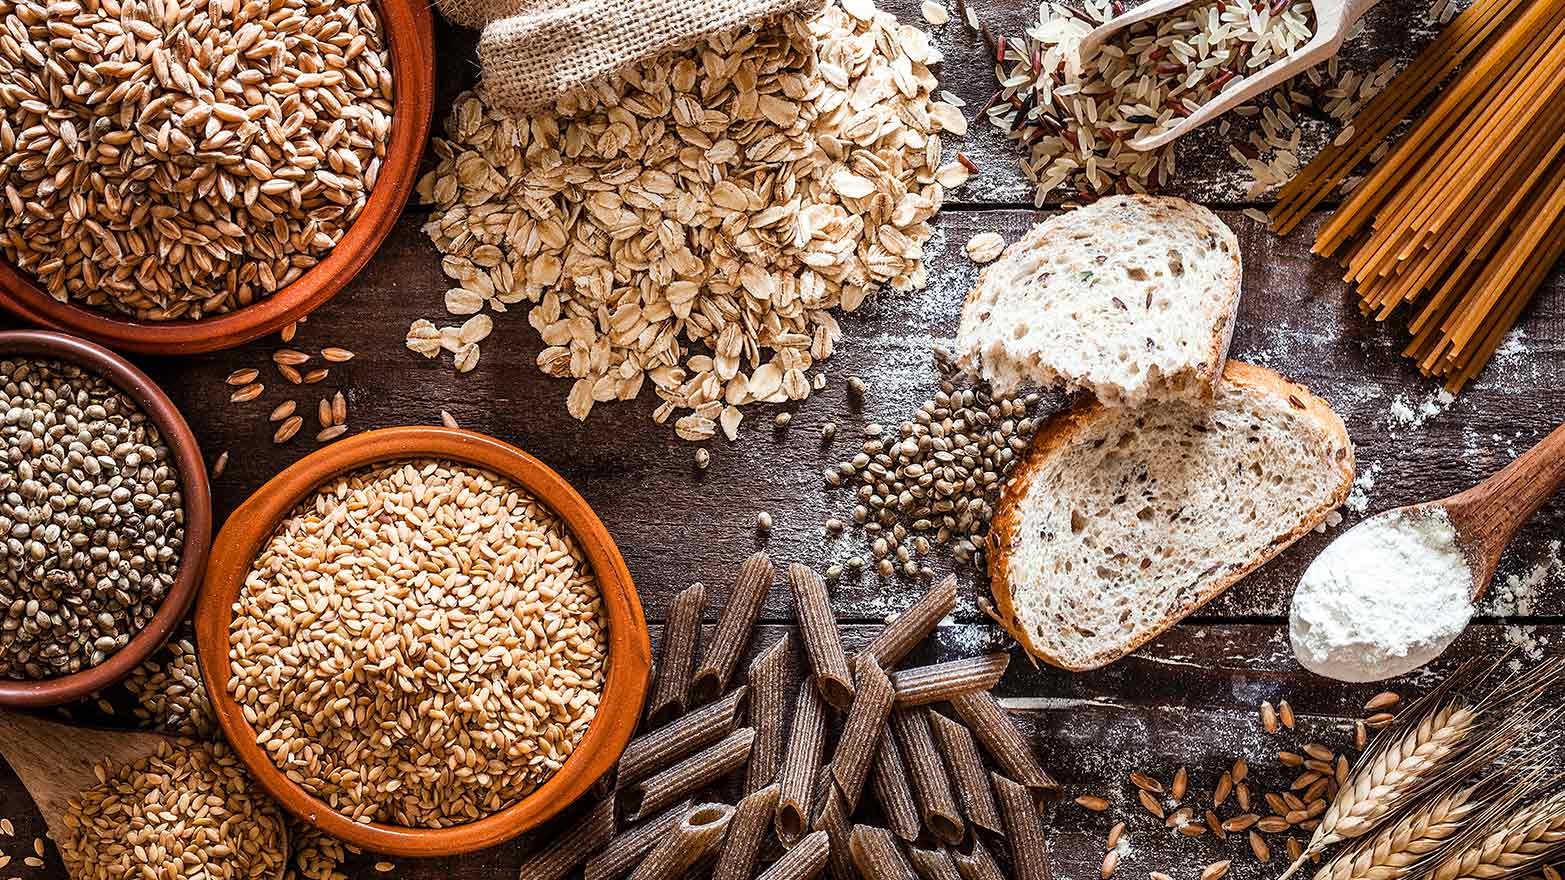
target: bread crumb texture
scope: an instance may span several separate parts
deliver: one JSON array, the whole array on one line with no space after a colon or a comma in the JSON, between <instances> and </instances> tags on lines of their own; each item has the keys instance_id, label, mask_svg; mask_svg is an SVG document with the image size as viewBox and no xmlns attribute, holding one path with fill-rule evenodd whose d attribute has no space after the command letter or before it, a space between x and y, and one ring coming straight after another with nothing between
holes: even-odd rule
<instances>
[{"instance_id":1,"label":"bread crumb texture","mask_svg":"<svg viewBox=\"0 0 1565 880\"><path fill-rule=\"evenodd\" d=\"M1228 347L1240 285L1240 250L1234 233L1211 211L1182 199L1144 196L1115 196L1048 219L1031 230L982 273L964 308L956 342L964 367L978 372L1001 392L1029 383L1090 391L1107 405L1136 406L1152 398L1189 395L1216 380Z\"/></svg>"},{"instance_id":2,"label":"bread crumb texture","mask_svg":"<svg viewBox=\"0 0 1565 880\"><path fill-rule=\"evenodd\" d=\"M1353 451L1343 424L1320 398L1264 368L1231 362L1211 401L1176 400L1138 411L1099 407L1061 415L1046 426L1002 501L997 526L997 598L1015 635L1043 660L1072 669L1093 669L1122 656L1173 624L1318 524L1345 499L1353 477Z\"/></svg>"}]
</instances>

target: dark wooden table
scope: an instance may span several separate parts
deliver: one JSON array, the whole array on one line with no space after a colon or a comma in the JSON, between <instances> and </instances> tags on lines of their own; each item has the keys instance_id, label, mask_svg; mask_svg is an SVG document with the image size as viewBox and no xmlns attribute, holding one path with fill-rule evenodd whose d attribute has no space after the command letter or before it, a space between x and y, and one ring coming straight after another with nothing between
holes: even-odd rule
<instances>
[{"instance_id":1,"label":"dark wooden table","mask_svg":"<svg viewBox=\"0 0 1565 880\"><path fill-rule=\"evenodd\" d=\"M857 537L828 538L822 520L852 507L845 494L823 491L820 470L855 451L862 424L902 422L936 387L929 346L953 335L958 305L977 274L961 247L976 232L996 230L1012 240L1039 218L1008 144L984 125L959 146L976 159L981 174L947 204L928 251L929 289L911 296L886 295L843 321L845 336L827 367L831 384L799 405L787 430L774 430L769 406L750 410L737 443L711 442L712 465L703 472L693 465L694 447L651 421L651 394L629 404L599 404L584 425L565 414L567 382L546 379L533 364L540 345L520 310L498 317L478 370L463 376L405 350L402 339L412 319L443 319L439 255L419 230L427 210L413 204L377 256L351 287L301 325L295 347L345 346L359 354L297 399L309 414L320 394L346 390L352 430L439 422L442 408L468 427L514 442L573 481L607 523L635 576L654 635L675 590L701 579L720 602L740 560L762 545L778 560L824 566L864 551ZM1340 748L1375 686L1344 686L1305 674L1293 660L1285 631L1289 594L1304 566L1332 535L1315 534L1132 657L1090 675L1035 669L975 607L986 580L962 570L960 608L922 657L947 659L992 649L1012 651L1016 659L999 689L1069 792L1108 795L1115 807L1099 815L1068 805L1053 812L1050 849L1060 878L1096 877L1105 833L1121 817L1129 822L1130 852L1121 863L1121 877L1162 870L1187 880L1206 863L1231 856L1242 879L1275 874L1251 860L1242 836L1188 840L1138 810L1126 774L1138 768L1167 780L1178 766L1190 767L1193 789L1209 789L1234 758L1244 756L1270 784L1282 781L1275 750L1311 737ZM1565 277L1556 271L1501 357L1450 407L1415 426L1393 416L1394 402L1422 403L1438 390L1399 355L1402 331L1361 318L1334 266L1310 256L1309 243L1324 214L1280 240L1243 214L1247 175L1226 158L1223 140L1208 130L1181 143L1177 192L1217 209L1241 239L1246 271L1233 355L1279 369L1325 397L1350 426L1371 511L1457 492L1502 466L1565 418ZM196 357L140 360L185 411L210 461L228 450L231 462L213 489L220 518L265 480L315 447L308 429L287 445L273 446L265 414L290 391L268 367L276 336L234 350ZM1565 589L1549 543L1564 537L1565 503L1556 502L1534 519L1505 560L1500 577L1542 574L1532 615L1500 619L1492 602L1437 668L1523 639L1557 652L1565 641ZM1430 38L1421 0L1384 0L1343 55L1343 63L1368 70L1388 58L1404 61ZM862 643L922 589L922 584L864 576L837 585L834 605L851 642ZM939 31L944 85L976 108L993 91L987 56L980 37L956 20ZM16 823L17 839L0 838L0 852L14 856L0 877L64 877L52 850L44 869L21 865L41 824L15 778L0 763L0 813ZM528 841L462 859L397 863L391 877L512 878ZM476 76L471 35L441 26L437 131L450 100ZM967 0L999 32L1019 33L1033 6L1016 0ZM262 368L269 387L259 401L230 405L222 378L241 365ZM1285 738L1262 735L1255 708L1285 699L1297 709L1301 730ZM766 644L792 617L785 590L776 590L765 608ZM850 405L844 380L861 375L870 389L862 408ZM360 856L344 868L354 878L377 877L372 856ZM1306 143L1320 144L1334 129L1322 120L1306 119ZM918 21L917 0L887 0L904 21ZM1436 679L1426 671L1393 685L1411 694ZM757 511L770 511L775 524L767 540L753 529ZM819 427L829 420L840 426L835 444L822 445Z\"/></svg>"}]
</instances>

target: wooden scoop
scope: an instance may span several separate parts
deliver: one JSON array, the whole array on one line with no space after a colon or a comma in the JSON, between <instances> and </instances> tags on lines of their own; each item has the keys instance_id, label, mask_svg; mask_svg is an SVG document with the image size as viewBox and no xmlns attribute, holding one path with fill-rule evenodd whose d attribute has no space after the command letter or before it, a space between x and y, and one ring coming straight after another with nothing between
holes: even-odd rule
<instances>
[{"instance_id":1,"label":"wooden scoop","mask_svg":"<svg viewBox=\"0 0 1565 880\"><path fill-rule=\"evenodd\" d=\"M132 763L155 753L164 745L177 743L173 738L153 733L105 730L65 725L11 712L0 712L0 753L22 782L45 821L55 842L67 839L64 817L69 800L99 783L94 768L107 758L118 764ZM274 879L281 877L287 866L286 858Z\"/></svg>"},{"instance_id":2,"label":"wooden scoop","mask_svg":"<svg viewBox=\"0 0 1565 880\"><path fill-rule=\"evenodd\" d=\"M1565 424L1503 469L1468 490L1444 499L1405 507L1403 511L1422 514L1442 508L1456 532L1458 543L1466 556L1472 576L1473 602L1480 600L1492 583L1501 556L1523 524L1565 484Z\"/></svg>"},{"instance_id":3,"label":"wooden scoop","mask_svg":"<svg viewBox=\"0 0 1565 880\"><path fill-rule=\"evenodd\" d=\"M1310 41L1294 53L1252 73L1229 82L1219 93L1195 112L1158 134L1128 141L1130 147L1141 151L1156 149L1213 120L1235 107L1328 59L1337 53L1352 27L1379 0L1313 0L1315 31ZM1107 40L1126 27L1174 12L1188 5L1207 0L1151 0L1095 28L1079 44L1080 58L1089 60Z\"/></svg>"}]
</instances>

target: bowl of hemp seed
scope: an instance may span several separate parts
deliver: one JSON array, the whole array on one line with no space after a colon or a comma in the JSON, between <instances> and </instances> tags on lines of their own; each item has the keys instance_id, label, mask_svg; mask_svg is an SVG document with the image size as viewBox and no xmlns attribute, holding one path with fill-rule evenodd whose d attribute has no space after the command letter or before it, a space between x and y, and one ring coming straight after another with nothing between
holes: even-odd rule
<instances>
[{"instance_id":1,"label":"bowl of hemp seed","mask_svg":"<svg viewBox=\"0 0 1565 880\"><path fill-rule=\"evenodd\" d=\"M45 331L0 331L0 589L0 707L26 708L56 705L90 696L127 676L164 643L192 605L204 568L211 535L211 507L207 476L196 440L174 404L147 376L116 354L82 339Z\"/></svg>"},{"instance_id":2,"label":"bowl of hemp seed","mask_svg":"<svg viewBox=\"0 0 1565 880\"><path fill-rule=\"evenodd\" d=\"M78 335L119 351L180 355L229 348L288 326L345 288L389 234L414 186L433 110L433 26L429 4L413 0L276 0L258 16L253 5L184 0L129 0L113 6L64 0L12 16L8 106L0 146L0 306L28 322Z\"/></svg>"}]
</instances>

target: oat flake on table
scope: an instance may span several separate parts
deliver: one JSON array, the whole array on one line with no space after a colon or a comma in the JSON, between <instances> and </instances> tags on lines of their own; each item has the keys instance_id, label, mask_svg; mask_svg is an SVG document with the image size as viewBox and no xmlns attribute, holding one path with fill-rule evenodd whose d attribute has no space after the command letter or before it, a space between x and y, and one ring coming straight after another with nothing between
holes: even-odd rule
<instances>
[{"instance_id":1,"label":"oat flake on table","mask_svg":"<svg viewBox=\"0 0 1565 880\"><path fill-rule=\"evenodd\" d=\"M584 420L597 402L634 399L648 382L661 400L656 421L674 419L678 435L693 442L736 431L746 403L803 400L819 385L818 369L842 334L834 310L851 312L883 285L908 292L925 287L924 247L946 190L966 181L969 171L956 161L941 164L941 133L964 134L968 123L960 108L932 97L939 84L929 68L942 60L926 34L861 0L851 0L807 20L786 16L768 27L721 35L684 52L647 61L589 93L564 99L548 114L517 118L488 106L482 87L458 98L444 138L433 143L439 166L418 184L422 199L437 206L424 229L444 255L443 269L457 284L445 296L446 311L462 317L522 304L546 346L536 361L545 374L574 380L568 399L570 414ZM478 363L478 341L463 342L460 328L420 319L409 328L407 346L429 358L452 352L460 369Z\"/></svg>"}]
</instances>

